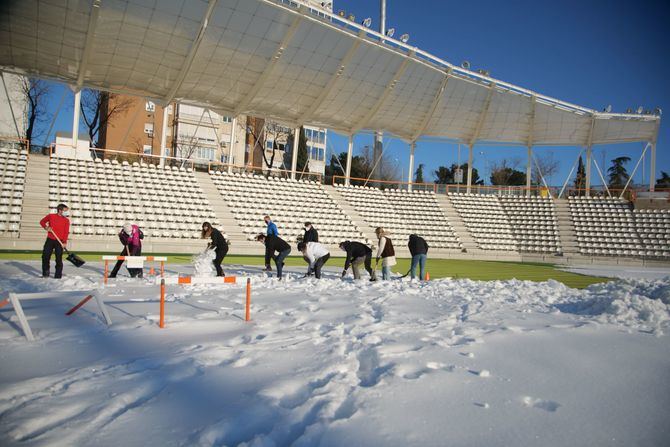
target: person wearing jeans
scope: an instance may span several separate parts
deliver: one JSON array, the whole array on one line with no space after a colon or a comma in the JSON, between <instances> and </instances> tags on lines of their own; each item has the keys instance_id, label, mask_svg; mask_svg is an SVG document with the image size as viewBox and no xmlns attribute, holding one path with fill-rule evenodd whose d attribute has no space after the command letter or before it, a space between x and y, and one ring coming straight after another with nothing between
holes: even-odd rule
<instances>
[{"instance_id":1,"label":"person wearing jeans","mask_svg":"<svg viewBox=\"0 0 670 447\"><path fill-rule=\"evenodd\" d=\"M381 258L382 262L382 279L387 280L391 278L391 267L396 265L395 253L392 241L385 230L381 227L376 227L375 233L378 238L378 247L376 257L377 264Z\"/></svg>"},{"instance_id":2,"label":"person wearing jeans","mask_svg":"<svg viewBox=\"0 0 670 447\"><path fill-rule=\"evenodd\" d=\"M265 258L266 271L271 271L270 259L274 260L277 270L277 278L282 279L282 272L285 258L290 254L291 248L287 242L277 236L271 235L267 236L260 233L256 238L256 241L263 243L266 247Z\"/></svg>"},{"instance_id":3,"label":"person wearing jeans","mask_svg":"<svg viewBox=\"0 0 670 447\"><path fill-rule=\"evenodd\" d=\"M410 272L411 272L411 278L414 279L416 274L416 268L418 264L420 270L419 279L421 280L425 280L425 267L428 249L429 248L427 242L421 237L415 234L411 234L409 237L408 247L412 256Z\"/></svg>"}]
</instances>

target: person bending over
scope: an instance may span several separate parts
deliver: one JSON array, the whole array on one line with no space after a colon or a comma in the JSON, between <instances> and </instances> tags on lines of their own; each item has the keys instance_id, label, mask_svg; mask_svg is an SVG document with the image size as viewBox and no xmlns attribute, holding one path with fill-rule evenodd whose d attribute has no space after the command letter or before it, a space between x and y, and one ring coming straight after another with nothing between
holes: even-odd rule
<instances>
[{"instance_id":1,"label":"person bending over","mask_svg":"<svg viewBox=\"0 0 670 447\"><path fill-rule=\"evenodd\" d=\"M263 243L265 246L265 261L266 271L271 271L270 259L273 259L277 269L277 278L282 279L282 272L285 258L290 254L291 248L287 242L277 236L272 235L268 236L260 234L256 237L256 241Z\"/></svg>"},{"instance_id":2,"label":"person bending over","mask_svg":"<svg viewBox=\"0 0 670 447\"><path fill-rule=\"evenodd\" d=\"M202 226L201 238L212 238L207 247L207 248L215 250L215 258L213 262L218 277L222 277L226 275L221 266L222 262L228 251L228 244L223 235L219 230L215 228L208 222L204 222Z\"/></svg>"},{"instance_id":3,"label":"person bending over","mask_svg":"<svg viewBox=\"0 0 670 447\"><path fill-rule=\"evenodd\" d=\"M310 276L312 271L317 279L321 279L321 270L323 266L328 260L330 258L330 254L325 246L317 242L302 242L298 244L298 249L302 252L304 257L309 264L307 274L304 276Z\"/></svg>"},{"instance_id":4,"label":"person bending over","mask_svg":"<svg viewBox=\"0 0 670 447\"><path fill-rule=\"evenodd\" d=\"M143 233L137 224L125 223L118 235L120 241L124 247L119 256L141 256L142 239L144 238ZM116 278L117 275L124 261L125 260L117 260L115 265L108 278ZM140 268L128 268L128 271L131 277L143 278L143 270Z\"/></svg>"},{"instance_id":5,"label":"person bending over","mask_svg":"<svg viewBox=\"0 0 670 447\"><path fill-rule=\"evenodd\" d=\"M391 267L395 265L396 263L395 253L392 241L385 230L381 227L376 227L375 233L378 238L378 245L376 257L376 262L378 263L381 257L382 263L382 280L388 280L391 276Z\"/></svg>"},{"instance_id":6,"label":"person bending over","mask_svg":"<svg viewBox=\"0 0 670 447\"><path fill-rule=\"evenodd\" d=\"M420 269L419 280L425 280L425 267L428 249L429 247L425 239L415 234L411 234L409 237L408 247L412 256L410 272L411 272L411 278L414 279L417 265L418 265Z\"/></svg>"},{"instance_id":7,"label":"person bending over","mask_svg":"<svg viewBox=\"0 0 670 447\"><path fill-rule=\"evenodd\" d=\"M54 278L58 279L62 277L63 265L62 256L64 247L67 243L69 234L70 222L68 218L69 214L69 207L61 203L56 207L56 213L49 214L40 220L40 224L47 232L47 238L43 247L42 258L42 276L47 279L50 275L50 262L51 256L55 251L55 273Z\"/></svg>"},{"instance_id":8,"label":"person bending over","mask_svg":"<svg viewBox=\"0 0 670 447\"><path fill-rule=\"evenodd\" d=\"M360 270L363 265L370 276L370 281L376 281L376 272L372 269L371 264L372 252L371 248L359 242L351 241L344 241L339 244L340 249L346 252L346 257L344 269L342 273L342 277L346 276L347 271L350 265L351 265L354 277L354 279L360 279Z\"/></svg>"}]
</instances>

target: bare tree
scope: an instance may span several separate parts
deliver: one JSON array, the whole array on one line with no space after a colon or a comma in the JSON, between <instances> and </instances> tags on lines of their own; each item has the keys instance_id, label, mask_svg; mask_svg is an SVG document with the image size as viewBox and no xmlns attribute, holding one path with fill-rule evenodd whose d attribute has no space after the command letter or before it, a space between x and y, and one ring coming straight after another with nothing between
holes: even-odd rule
<instances>
[{"instance_id":1,"label":"bare tree","mask_svg":"<svg viewBox=\"0 0 670 447\"><path fill-rule=\"evenodd\" d=\"M85 89L82 92L80 108L81 108L81 114L88 129L90 142L93 147L99 147L99 142L100 130L106 128L115 116L126 113L132 106L135 98L127 96L114 94L97 90Z\"/></svg>"},{"instance_id":2,"label":"bare tree","mask_svg":"<svg viewBox=\"0 0 670 447\"><path fill-rule=\"evenodd\" d=\"M32 140L38 136L35 132L35 126L47 120L49 115L47 111L47 99L50 89L49 83L45 81L34 78L29 78L23 77L21 80L21 89L27 100L28 105L27 116L27 126L25 132L25 138L32 146Z\"/></svg>"},{"instance_id":3,"label":"bare tree","mask_svg":"<svg viewBox=\"0 0 670 447\"><path fill-rule=\"evenodd\" d=\"M292 134L290 130L284 126L274 122L261 120L257 120L255 125L251 125L247 126L247 131L253 136L254 144L253 151L258 147L260 148L264 163L267 168L265 171L267 178L274 167L274 162L278 151L283 150L289 138ZM267 145L268 141L272 141L272 146L270 158L268 160L267 149Z\"/></svg>"},{"instance_id":4,"label":"bare tree","mask_svg":"<svg viewBox=\"0 0 670 447\"><path fill-rule=\"evenodd\" d=\"M560 170L560 161L554 158L554 151L546 153L545 155L539 157L535 157L535 159L537 166L534 165L532 171L532 182L536 185L542 185L542 179L540 173L537 168L538 165L542 175L549 185L552 183L552 177Z\"/></svg>"},{"instance_id":5,"label":"bare tree","mask_svg":"<svg viewBox=\"0 0 670 447\"><path fill-rule=\"evenodd\" d=\"M400 177L400 170L398 162L390 156L389 152L382 152L380 156L376 159L373 147L367 145L362 147L360 152L363 159L363 164L362 168L366 178L370 177L377 180L392 181L397 181Z\"/></svg>"}]
</instances>

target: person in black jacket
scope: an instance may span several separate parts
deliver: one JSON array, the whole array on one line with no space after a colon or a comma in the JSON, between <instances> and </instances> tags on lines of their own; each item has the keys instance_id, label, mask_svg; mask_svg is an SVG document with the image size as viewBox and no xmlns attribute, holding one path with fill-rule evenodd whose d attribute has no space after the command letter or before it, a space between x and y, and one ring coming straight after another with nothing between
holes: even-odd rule
<instances>
[{"instance_id":1,"label":"person in black jacket","mask_svg":"<svg viewBox=\"0 0 670 447\"><path fill-rule=\"evenodd\" d=\"M410 272L411 272L411 278L414 279L417 265L420 267L420 271L419 280L425 280L425 267L428 249L429 248L427 242L421 237L415 234L411 234L409 237L408 247L412 256Z\"/></svg>"},{"instance_id":2,"label":"person in black jacket","mask_svg":"<svg viewBox=\"0 0 670 447\"><path fill-rule=\"evenodd\" d=\"M256 240L264 244L266 249L265 258L266 271L271 271L270 259L273 259L277 269L277 278L282 279L282 271L284 263L284 259L290 254L291 250L289 244L278 236L272 235L267 235L259 234L256 238ZM274 255L276 251L277 255Z\"/></svg>"},{"instance_id":3,"label":"person in black jacket","mask_svg":"<svg viewBox=\"0 0 670 447\"><path fill-rule=\"evenodd\" d=\"M346 259L344 269L342 273L342 277L346 276L347 271L350 265L351 265L353 273L355 279L360 279L360 268L363 264L370 277L370 281L376 281L376 273L371 266L372 252L371 248L359 242L351 241L344 241L339 244L340 249L346 252Z\"/></svg>"},{"instance_id":4,"label":"person in black jacket","mask_svg":"<svg viewBox=\"0 0 670 447\"><path fill-rule=\"evenodd\" d=\"M318 233L316 229L314 228L310 222L305 222L304 225L304 234L302 240L306 245L309 242L318 242Z\"/></svg>"},{"instance_id":5,"label":"person in black jacket","mask_svg":"<svg viewBox=\"0 0 670 447\"><path fill-rule=\"evenodd\" d=\"M202 227L201 238L211 238L207 248L215 250L215 258L213 262L218 277L223 277L225 274L221 266L221 264L228 251L228 244L223 235L218 229L212 227L212 225L208 222L203 222Z\"/></svg>"}]
</instances>

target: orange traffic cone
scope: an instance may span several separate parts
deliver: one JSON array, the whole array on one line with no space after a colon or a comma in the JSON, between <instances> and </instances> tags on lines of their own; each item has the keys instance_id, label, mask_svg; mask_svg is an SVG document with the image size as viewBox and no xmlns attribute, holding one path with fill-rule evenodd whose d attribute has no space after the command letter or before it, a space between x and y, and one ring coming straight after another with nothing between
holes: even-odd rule
<instances>
[{"instance_id":1,"label":"orange traffic cone","mask_svg":"<svg viewBox=\"0 0 670 447\"><path fill-rule=\"evenodd\" d=\"M430 277L429 272L426 272L425 280L428 281L430 280Z\"/></svg>"}]
</instances>

